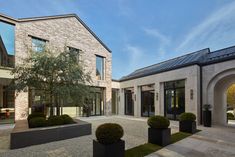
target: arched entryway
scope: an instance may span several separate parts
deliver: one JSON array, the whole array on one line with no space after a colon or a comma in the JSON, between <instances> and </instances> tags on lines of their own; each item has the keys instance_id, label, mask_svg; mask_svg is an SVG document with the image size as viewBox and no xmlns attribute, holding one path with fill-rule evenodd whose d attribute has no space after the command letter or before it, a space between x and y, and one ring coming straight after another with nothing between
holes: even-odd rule
<instances>
[{"instance_id":1,"label":"arched entryway","mask_svg":"<svg viewBox=\"0 0 235 157\"><path fill-rule=\"evenodd\" d=\"M235 84L232 84L227 90L227 123L230 125L235 125L235 115L234 117L235 113Z\"/></svg>"},{"instance_id":2,"label":"arched entryway","mask_svg":"<svg viewBox=\"0 0 235 157\"><path fill-rule=\"evenodd\" d=\"M227 125L227 90L231 85L235 83L235 69L229 69L231 70L224 71L213 77L208 85L207 90L207 102L212 105L212 122L213 124L222 125Z\"/></svg>"}]
</instances>

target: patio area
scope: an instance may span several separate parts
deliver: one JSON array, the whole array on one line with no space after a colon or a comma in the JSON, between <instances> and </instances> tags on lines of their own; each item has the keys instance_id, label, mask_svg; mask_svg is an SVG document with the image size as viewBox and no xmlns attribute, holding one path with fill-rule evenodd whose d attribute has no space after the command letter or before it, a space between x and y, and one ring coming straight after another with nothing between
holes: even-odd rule
<instances>
[{"instance_id":1,"label":"patio area","mask_svg":"<svg viewBox=\"0 0 235 157\"><path fill-rule=\"evenodd\" d=\"M39 157L75 157L79 156L84 157L88 157L92 156L92 140L95 139L95 130L100 124L108 122L117 123L123 126L124 130L124 139L126 143L126 149L134 147L147 142L147 127L146 118L138 118L118 116L105 117L104 115L99 117L85 117L79 119L92 123L92 135L60 141L39 145L13 150L9 150L9 135L13 125L4 126L0 126L0 156L7 157L13 157L17 156L32 157L30 156ZM224 155L227 157L231 156L235 156L234 144L235 138L235 128L225 128L221 127L209 128L199 127L202 131L190 137L176 143L168 146L148 156L166 156L171 157L202 156L216 156L220 157ZM171 123L172 133L178 132L178 122L172 120Z\"/></svg>"}]
</instances>

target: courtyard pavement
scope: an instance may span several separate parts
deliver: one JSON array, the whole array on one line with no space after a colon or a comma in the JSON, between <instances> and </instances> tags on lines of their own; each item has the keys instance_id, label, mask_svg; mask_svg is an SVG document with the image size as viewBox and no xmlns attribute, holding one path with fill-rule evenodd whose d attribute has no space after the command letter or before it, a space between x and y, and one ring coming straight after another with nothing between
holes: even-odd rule
<instances>
[{"instance_id":1,"label":"courtyard pavement","mask_svg":"<svg viewBox=\"0 0 235 157\"><path fill-rule=\"evenodd\" d=\"M139 118L116 116L108 117L103 116L99 117L89 117L79 118L82 120L92 123L92 135L60 141L45 144L37 145L19 149L9 150L9 139L10 132L13 127L13 125L0 126L0 157L67 157L88 157L92 156L92 140L95 139L95 130L100 124L108 122L117 123L123 126L124 130L124 139L126 143L126 149L128 149L147 142L147 129L146 118ZM198 156L202 157L206 156L221 157L225 156L228 157L235 157L235 128L224 128L220 127L210 128L199 127L202 131L190 137L176 143L168 146L148 156L149 157L194 157ZM178 122L172 121L171 122L172 133L178 132Z\"/></svg>"}]
</instances>

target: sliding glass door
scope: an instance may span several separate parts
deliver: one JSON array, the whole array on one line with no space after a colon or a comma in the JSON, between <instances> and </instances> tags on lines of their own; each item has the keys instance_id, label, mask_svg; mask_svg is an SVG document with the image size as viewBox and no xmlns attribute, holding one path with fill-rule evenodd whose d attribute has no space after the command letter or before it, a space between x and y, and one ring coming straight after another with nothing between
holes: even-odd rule
<instances>
[{"instance_id":1,"label":"sliding glass door","mask_svg":"<svg viewBox=\"0 0 235 157\"><path fill-rule=\"evenodd\" d=\"M185 81L183 80L179 80L181 81L165 82L164 86L165 92L164 91L165 103L165 116L170 119L175 120L177 120L180 114L184 112L185 112Z\"/></svg>"},{"instance_id":2,"label":"sliding glass door","mask_svg":"<svg viewBox=\"0 0 235 157\"><path fill-rule=\"evenodd\" d=\"M154 102L154 85L147 85L145 86L141 86L141 116L146 117L148 117L154 115L155 111Z\"/></svg>"}]
</instances>

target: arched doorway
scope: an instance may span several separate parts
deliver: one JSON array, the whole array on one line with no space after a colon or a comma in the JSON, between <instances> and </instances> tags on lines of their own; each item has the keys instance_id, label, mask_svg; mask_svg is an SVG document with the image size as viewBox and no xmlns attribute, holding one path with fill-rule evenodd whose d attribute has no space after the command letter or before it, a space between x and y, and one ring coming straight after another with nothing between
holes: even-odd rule
<instances>
[{"instance_id":1,"label":"arched doorway","mask_svg":"<svg viewBox=\"0 0 235 157\"><path fill-rule=\"evenodd\" d=\"M207 94L206 99L207 97L207 103L212 105L212 123L218 125L227 125L227 91L230 86L234 84L235 84L235 70L233 69L229 69L231 70L224 71L220 73L211 79L208 85L207 90Z\"/></svg>"}]
</instances>

